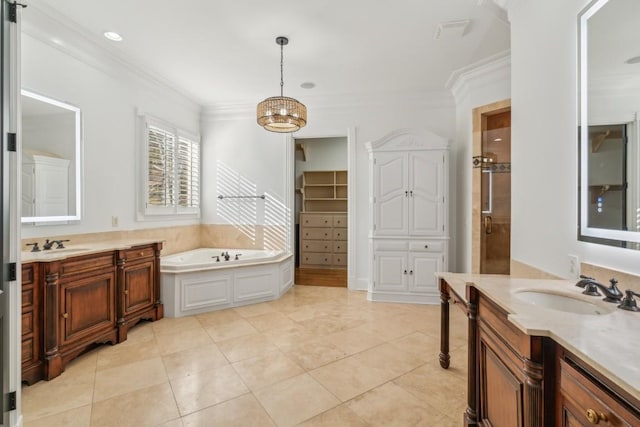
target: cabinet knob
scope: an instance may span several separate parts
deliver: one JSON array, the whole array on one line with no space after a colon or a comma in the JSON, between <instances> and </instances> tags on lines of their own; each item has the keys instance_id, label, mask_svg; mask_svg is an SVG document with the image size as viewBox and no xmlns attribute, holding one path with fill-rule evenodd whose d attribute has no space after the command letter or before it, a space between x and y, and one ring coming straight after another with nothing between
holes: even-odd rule
<instances>
[{"instance_id":1,"label":"cabinet knob","mask_svg":"<svg viewBox=\"0 0 640 427\"><path fill-rule=\"evenodd\" d=\"M406 275L407 274L407 270L403 270L405 271L402 273Z\"/></svg>"},{"instance_id":2,"label":"cabinet knob","mask_svg":"<svg viewBox=\"0 0 640 427\"><path fill-rule=\"evenodd\" d=\"M140 252L139 255L140 256L144 256L144 252Z\"/></svg>"},{"instance_id":3,"label":"cabinet knob","mask_svg":"<svg viewBox=\"0 0 640 427\"><path fill-rule=\"evenodd\" d=\"M128 295L129 291L128 293L128 290L125 289L124 292L125 295Z\"/></svg>"},{"instance_id":4,"label":"cabinet knob","mask_svg":"<svg viewBox=\"0 0 640 427\"><path fill-rule=\"evenodd\" d=\"M413 275L413 270L410 270L409 273L411 275Z\"/></svg>"},{"instance_id":5,"label":"cabinet knob","mask_svg":"<svg viewBox=\"0 0 640 427\"><path fill-rule=\"evenodd\" d=\"M427 249L430 247L427 245L425 245L424 248Z\"/></svg>"},{"instance_id":6,"label":"cabinet knob","mask_svg":"<svg viewBox=\"0 0 640 427\"><path fill-rule=\"evenodd\" d=\"M62 316L65 320L66 319L68 318L68 313L63 313Z\"/></svg>"},{"instance_id":7,"label":"cabinet knob","mask_svg":"<svg viewBox=\"0 0 640 427\"><path fill-rule=\"evenodd\" d=\"M324 221L326 225L328 222L327 220Z\"/></svg>"},{"instance_id":8,"label":"cabinet knob","mask_svg":"<svg viewBox=\"0 0 640 427\"><path fill-rule=\"evenodd\" d=\"M590 423L594 424L595 425L599 423L600 421L607 422L608 420L605 414L603 413L599 413L592 409L588 409L586 412L586 417Z\"/></svg>"}]
</instances>

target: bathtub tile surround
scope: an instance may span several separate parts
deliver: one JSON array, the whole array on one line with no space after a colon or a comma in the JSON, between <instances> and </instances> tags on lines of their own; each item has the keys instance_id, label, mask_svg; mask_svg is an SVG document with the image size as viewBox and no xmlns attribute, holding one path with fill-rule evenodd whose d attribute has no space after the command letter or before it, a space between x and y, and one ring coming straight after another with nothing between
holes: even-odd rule
<instances>
[{"instance_id":1,"label":"bathtub tile surround","mask_svg":"<svg viewBox=\"0 0 640 427\"><path fill-rule=\"evenodd\" d=\"M140 324L130 331L128 341L118 346L103 346L74 360L60 377L48 382L44 381L22 389L24 426L117 426L160 425L176 427L211 425L310 426L333 425L363 426L391 422L397 425L419 425L460 426L465 405L466 351L466 319L460 310L451 310L452 362L449 370L443 371L438 364L439 306L374 303L367 301L365 293L354 293L342 288L293 287L280 300L181 318L165 318L157 322ZM330 347L331 357L321 359L319 354ZM110 375L115 369L127 373L126 377ZM350 344L349 336L366 336ZM338 371L345 375L330 375Z\"/></svg>"},{"instance_id":2,"label":"bathtub tile surround","mask_svg":"<svg viewBox=\"0 0 640 427\"><path fill-rule=\"evenodd\" d=\"M32 237L22 239L21 251L28 251L32 249L25 244L37 241L40 245L47 239L51 240L70 239L69 245L83 245L101 242L119 240L158 240L164 242L162 255L168 255L202 247L215 247L282 250L285 246L285 235L281 227L257 225L201 224L183 226L130 230L124 230L94 233Z\"/></svg>"}]
</instances>

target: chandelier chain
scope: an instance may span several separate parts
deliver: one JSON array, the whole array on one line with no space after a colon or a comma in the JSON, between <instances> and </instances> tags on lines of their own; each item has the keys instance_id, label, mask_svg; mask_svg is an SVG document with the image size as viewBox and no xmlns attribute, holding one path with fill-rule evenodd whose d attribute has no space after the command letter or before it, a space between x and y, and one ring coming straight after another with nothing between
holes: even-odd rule
<instances>
[{"instance_id":1,"label":"chandelier chain","mask_svg":"<svg viewBox=\"0 0 640 427\"><path fill-rule=\"evenodd\" d=\"M283 49L284 43L280 43L281 51L280 71L281 75L280 87L281 91L281 98L283 95L283 88L284 84L283 79Z\"/></svg>"}]
</instances>

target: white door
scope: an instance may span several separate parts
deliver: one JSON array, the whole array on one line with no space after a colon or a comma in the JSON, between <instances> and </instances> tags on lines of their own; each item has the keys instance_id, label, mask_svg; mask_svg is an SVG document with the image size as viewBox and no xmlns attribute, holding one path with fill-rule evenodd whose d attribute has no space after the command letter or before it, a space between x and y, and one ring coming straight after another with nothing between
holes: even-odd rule
<instances>
[{"instance_id":1,"label":"white door","mask_svg":"<svg viewBox=\"0 0 640 427\"><path fill-rule=\"evenodd\" d=\"M406 252L390 252L376 252L374 262L374 283L373 288L377 291L390 291L394 292L407 290L407 279L408 273Z\"/></svg>"},{"instance_id":2,"label":"white door","mask_svg":"<svg viewBox=\"0 0 640 427\"><path fill-rule=\"evenodd\" d=\"M437 236L444 234L444 191L445 187L444 166L444 153L440 151L415 151L408 154L409 171L409 207L408 223L410 235Z\"/></svg>"},{"instance_id":3,"label":"white door","mask_svg":"<svg viewBox=\"0 0 640 427\"><path fill-rule=\"evenodd\" d=\"M438 253L417 252L410 252L408 256L409 262L409 289L411 292L428 293L438 293L437 279L434 272L442 271L442 254Z\"/></svg>"},{"instance_id":4,"label":"white door","mask_svg":"<svg viewBox=\"0 0 640 427\"><path fill-rule=\"evenodd\" d=\"M374 235L406 235L409 228L407 216L408 196L409 192L407 174L407 157L405 153L381 152L374 155L374 180L373 184L374 206Z\"/></svg>"}]
</instances>

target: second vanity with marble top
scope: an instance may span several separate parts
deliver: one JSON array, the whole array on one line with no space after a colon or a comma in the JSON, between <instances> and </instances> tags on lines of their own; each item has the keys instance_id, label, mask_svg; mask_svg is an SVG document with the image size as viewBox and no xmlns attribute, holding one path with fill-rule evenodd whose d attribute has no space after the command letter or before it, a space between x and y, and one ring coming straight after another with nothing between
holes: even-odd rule
<instances>
[{"instance_id":1,"label":"second vanity with marble top","mask_svg":"<svg viewBox=\"0 0 640 427\"><path fill-rule=\"evenodd\" d=\"M128 330L142 319L157 320L163 317L163 306L160 299L160 254L163 243L156 241L128 240L124 241L113 241L32 252L24 251L21 256L22 270L22 381L30 384L43 379L51 380L63 372L66 364L79 355L102 343L116 344L126 340Z\"/></svg>"},{"instance_id":2,"label":"second vanity with marble top","mask_svg":"<svg viewBox=\"0 0 640 427\"><path fill-rule=\"evenodd\" d=\"M468 316L468 407L464 417L464 425L501 426L640 426L640 312L624 311L598 297L585 296L572 280L515 279L508 276L438 273L442 303L442 329L440 363L444 369L448 368L449 301L458 302Z\"/></svg>"}]
</instances>

